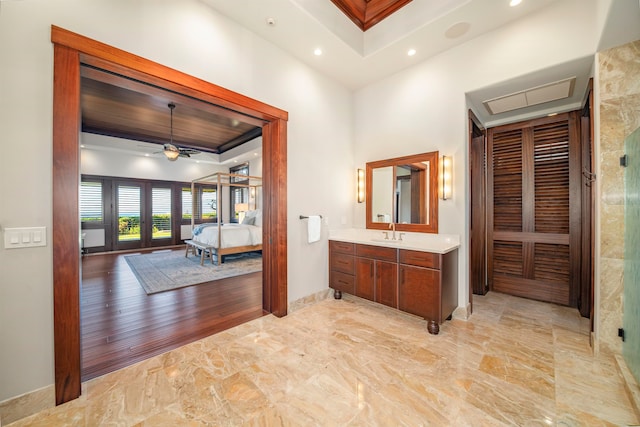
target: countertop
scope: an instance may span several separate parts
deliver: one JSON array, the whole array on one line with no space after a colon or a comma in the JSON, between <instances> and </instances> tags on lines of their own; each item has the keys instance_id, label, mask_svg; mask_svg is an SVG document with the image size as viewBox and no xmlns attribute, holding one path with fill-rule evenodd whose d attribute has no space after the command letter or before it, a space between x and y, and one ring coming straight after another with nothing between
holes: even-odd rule
<instances>
[{"instance_id":1,"label":"countertop","mask_svg":"<svg viewBox=\"0 0 640 427\"><path fill-rule=\"evenodd\" d=\"M384 239L385 234L380 230L374 230L354 228L347 229L337 229L329 231L329 240L348 242L353 243L420 251L444 254L457 249L460 245L460 239L459 235L403 232L402 241L396 240L391 240L392 232L389 231L389 240ZM396 232L397 238L400 232Z\"/></svg>"}]
</instances>

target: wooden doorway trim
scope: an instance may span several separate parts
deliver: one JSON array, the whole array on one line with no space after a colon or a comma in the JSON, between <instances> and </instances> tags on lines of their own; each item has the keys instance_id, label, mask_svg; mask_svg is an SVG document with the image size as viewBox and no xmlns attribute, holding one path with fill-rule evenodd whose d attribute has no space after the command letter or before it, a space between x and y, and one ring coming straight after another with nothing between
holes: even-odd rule
<instances>
[{"instance_id":1,"label":"wooden doorway trim","mask_svg":"<svg viewBox=\"0 0 640 427\"><path fill-rule=\"evenodd\" d=\"M126 76L139 78L154 84L162 83L161 87L211 102L237 112L263 121L263 183L264 187L263 274L263 309L280 317L287 315L287 252L286 193L287 112L162 65L52 25L51 40L54 46L53 123L53 189L53 229L52 233L53 263L54 343L56 405L80 397L81 387L80 299L80 257L78 205L78 193L80 172L79 137L81 126L80 93L80 76L82 64L97 65Z\"/></svg>"},{"instance_id":2,"label":"wooden doorway trim","mask_svg":"<svg viewBox=\"0 0 640 427\"><path fill-rule=\"evenodd\" d=\"M470 311L473 312L473 294L486 295L486 174L485 156L486 152L486 132L484 126L470 108L468 114L469 160L469 183L470 193L469 216L469 250L468 254L469 264L469 295Z\"/></svg>"}]
</instances>

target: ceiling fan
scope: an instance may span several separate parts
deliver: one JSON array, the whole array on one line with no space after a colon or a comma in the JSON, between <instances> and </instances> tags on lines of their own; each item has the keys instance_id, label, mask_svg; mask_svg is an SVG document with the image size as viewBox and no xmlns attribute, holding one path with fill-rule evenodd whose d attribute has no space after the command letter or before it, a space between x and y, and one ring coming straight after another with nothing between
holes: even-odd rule
<instances>
[{"instance_id":1,"label":"ceiling fan","mask_svg":"<svg viewBox=\"0 0 640 427\"><path fill-rule=\"evenodd\" d=\"M179 157L183 157L188 158L195 154L199 154L200 152L194 149L186 148L180 148L173 144L173 111L177 105L169 102L168 107L170 110L171 115L170 130L170 142L163 145L163 152L169 161L175 161Z\"/></svg>"}]
</instances>

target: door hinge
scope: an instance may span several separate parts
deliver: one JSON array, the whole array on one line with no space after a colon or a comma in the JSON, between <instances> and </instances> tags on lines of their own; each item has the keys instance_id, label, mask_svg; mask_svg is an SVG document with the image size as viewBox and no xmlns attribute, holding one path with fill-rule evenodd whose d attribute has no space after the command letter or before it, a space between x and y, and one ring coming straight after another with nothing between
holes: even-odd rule
<instances>
[{"instance_id":1,"label":"door hinge","mask_svg":"<svg viewBox=\"0 0 640 427\"><path fill-rule=\"evenodd\" d=\"M620 337L624 343L625 339L625 333L624 328L619 328L618 331L618 337Z\"/></svg>"},{"instance_id":2,"label":"door hinge","mask_svg":"<svg viewBox=\"0 0 640 427\"><path fill-rule=\"evenodd\" d=\"M629 166L628 165L628 157L626 154L620 157L620 166L625 167Z\"/></svg>"}]
</instances>

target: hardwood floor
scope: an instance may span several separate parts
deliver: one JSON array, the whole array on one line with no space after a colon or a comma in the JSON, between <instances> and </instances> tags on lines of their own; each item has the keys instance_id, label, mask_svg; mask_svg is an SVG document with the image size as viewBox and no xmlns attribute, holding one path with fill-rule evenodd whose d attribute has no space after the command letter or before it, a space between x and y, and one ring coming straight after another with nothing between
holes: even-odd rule
<instances>
[{"instance_id":1,"label":"hardwood floor","mask_svg":"<svg viewBox=\"0 0 640 427\"><path fill-rule=\"evenodd\" d=\"M265 315L262 309L262 272L258 272L151 295L146 294L131 271L124 257L133 253L119 253L82 257L81 307L82 363L82 382L118 369ZM184 252L184 247L175 250Z\"/></svg>"}]
</instances>

